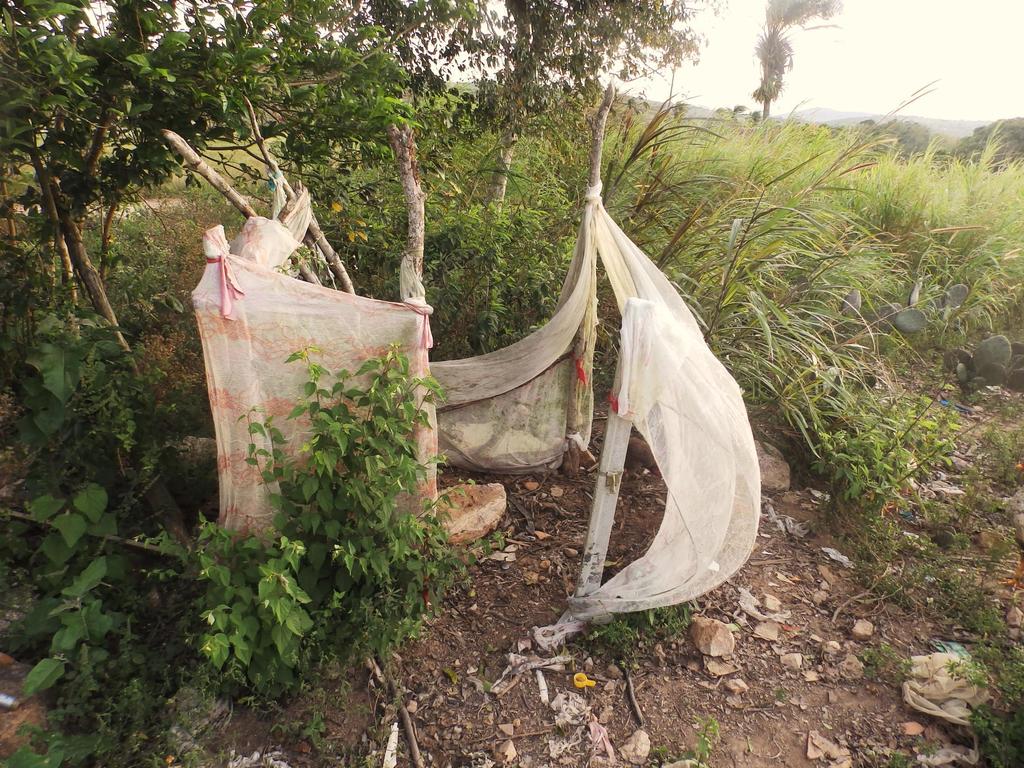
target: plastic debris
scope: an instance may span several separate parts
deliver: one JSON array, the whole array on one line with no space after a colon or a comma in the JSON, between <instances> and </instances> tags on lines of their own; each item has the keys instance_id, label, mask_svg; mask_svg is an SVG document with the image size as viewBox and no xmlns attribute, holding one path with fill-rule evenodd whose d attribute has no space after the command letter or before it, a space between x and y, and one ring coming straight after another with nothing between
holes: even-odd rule
<instances>
[{"instance_id":1,"label":"plastic debris","mask_svg":"<svg viewBox=\"0 0 1024 768\"><path fill-rule=\"evenodd\" d=\"M777 513L770 499L763 499L763 509L769 522L776 526L781 532L796 538L803 538L807 536L809 532L809 526L805 523L797 520L790 516Z\"/></svg>"},{"instance_id":2,"label":"plastic debris","mask_svg":"<svg viewBox=\"0 0 1024 768\"><path fill-rule=\"evenodd\" d=\"M392 725L388 740L386 745L384 757L382 764L382 768L396 768L397 764L397 750L399 733L397 719Z\"/></svg>"},{"instance_id":3,"label":"plastic debris","mask_svg":"<svg viewBox=\"0 0 1024 768\"><path fill-rule=\"evenodd\" d=\"M834 548L828 547L822 547L821 550L831 559L847 568L853 568L853 564L851 560Z\"/></svg>"},{"instance_id":4,"label":"plastic debris","mask_svg":"<svg viewBox=\"0 0 1024 768\"><path fill-rule=\"evenodd\" d=\"M577 689L582 689L596 687L596 681L592 680L583 672L574 673L573 680L574 684Z\"/></svg>"},{"instance_id":5,"label":"plastic debris","mask_svg":"<svg viewBox=\"0 0 1024 768\"><path fill-rule=\"evenodd\" d=\"M927 655L912 657L911 677L903 685L903 698L908 705L916 710L958 725L969 726L971 709L986 702L990 697L987 691L956 674L956 666L965 660L954 653L934 653Z\"/></svg>"},{"instance_id":6,"label":"plastic debris","mask_svg":"<svg viewBox=\"0 0 1024 768\"><path fill-rule=\"evenodd\" d=\"M613 747L607 730L592 713L589 720L590 737L593 745L595 754L599 756L602 752L607 755L610 761L615 762L615 752Z\"/></svg>"},{"instance_id":7,"label":"plastic debris","mask_svg":"<svg viewBox=\"0 0 1024 768\"><path fill-rule=\"evenodd\" d=\"M759 601L750 591L743 587L738 587L739 597L739 605L742 611L757 620L763 622L767 621L784 622L791 617L790 611L781 611L774 613L765 613L759 610Z\"/></svg>"},{"instance_id":8,"label":"plastic debris","mask_svg":"<svg viewBox=\"0 0 1024 768\"><path fill-rule=\"evenodd\" d=\"M248 756L236 756L232 749L230 758L227 764L227 768L291 768L290 764L282 758L284 758L283 752L275 751L262 752L256 751Z\"/></svg>"}]
</instances>

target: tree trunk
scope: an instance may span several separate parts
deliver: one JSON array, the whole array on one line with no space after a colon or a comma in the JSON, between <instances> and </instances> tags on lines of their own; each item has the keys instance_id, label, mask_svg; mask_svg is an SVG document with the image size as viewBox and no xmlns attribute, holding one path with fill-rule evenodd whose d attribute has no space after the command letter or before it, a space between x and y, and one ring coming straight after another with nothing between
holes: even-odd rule
<instances>
[{"instance_id":1,"label":"tree trunk","mask_svg":"<svg viewBox=\"0 0 1024 768\"><path fill-rule=\"evenodd\" d=\"M505 198L508 178L518 137L516 133L507 129L500 137L497 158L497 168L492 177L491 185L487 197L487 204L501 205Z\"/></svg>"},{"instance_id":2,"label":"tree trunk","mask_svg":"<svg viewBox=\"0 0 1024 768\"><path fill-rule=\"evenodd\" d=\"M62 226L54 194L50 175L37 152L32 152L31 157L37 180L39 184L44 208L51 223L54 235L54 247L60 258L64 271L64 278L67 284L72 304L77 304L78 297L72 261L67 244L62 235Z\"/></svg>"},{"instance_id":3,"label":"tree trunk","mask_svg":"<svg viewBox=\"0 0 1024 768\"><path fill-rule=\"evenodd\" d=\"M422 281L425 232L425 197L420 184L415 140L412 129L407 126L401 128L390 124L387 129L388 137L396 158L397 167L403 190L407 211L407 241L403 253L400 274L400 288L402 302L413 298L424 298L425 290Z\"/></svg>"},{"instance_id":4,"label":"tree trunk","mask_svg":"<svg viewBox=\"0 0 1024 768\"><path fill-rule=\"evenodd\" d=\"M762 101L762 114L761 116L762 122L766 122L770 118L771 99L766 99Z\"/></svg>"},{"instance_id":5,"label":"tree trunk","mask_svg":"<svg viewBox=\"0 0 1024 768\"><path fill-rule=\"evenodd\" d=\"M124 350L130 352L130 347L121 332L115 312L109 302L102 279L92 263L84 244L78 224L67 211L60 211L60 217L64 237L71 260L84 285L94 307L113 327L118 342Z\"/></svg>"}]
</instances>

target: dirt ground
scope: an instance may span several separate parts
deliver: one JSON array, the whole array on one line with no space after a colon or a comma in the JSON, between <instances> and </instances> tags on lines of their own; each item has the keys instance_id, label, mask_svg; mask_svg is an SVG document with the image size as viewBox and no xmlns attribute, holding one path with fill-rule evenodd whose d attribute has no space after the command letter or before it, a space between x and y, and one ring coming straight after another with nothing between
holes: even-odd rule
<instances>
[{"instance_id":1,"label":"dirt ground","mask_svg":"<svg viewBox=\"0 0 1024 768\"><path fill-rule=\"evenodd\" d=\"M723 660L703 657L685 631L644 647L631 664L617 663L608 649L583 637L570 641L563 670L542 672L550 695L579 705L574 723L559 722L558 712L542 702L538 681L532 671L494 689L513 654L550 656L532 645L531 628L556 623L575 587L595 479L593 469L570 479L558 473L502 477L447 473L443 482L502 482L510 503L500 526L505 546L471 568L469 584L449 594L439 616L395 657L393 671L411 715L426 766L486 766L510 762L525 766L609 764L594 749L586 722L592 717L605 727L613 748L625 747L641 725L652 746L643 764L667 765L687 754L704 757L703 765L736 768L779 766L896 766L917 764L908 756L954 742L965 743L965 735L905 706L898 682L864 669L859 657L933 653L936 640L964 640L866 591L849 569L822 550L835 545L818 521L822 492L808 487L765 494L757 546L747 564L724 585L697 601L693 612L731 625L736 650ZM389 698L364 669L354 669L325 681L317 703L308 699L275 716L279 726L268 735L268 716L236 710L234 724L216 740L221 753L276 749L291 767L383 763L383 747L395 717ZM645 472L624 478L608 560L608 574L644 553L660 523L666 490L659 477ZM753 631L761 622L738 605L742 587L759 600L758 610L775 614L775 625ZM808 759L808 740L832 742L838 752ZM858 618L872 623L871 636L855 638L852 629ZM597 685L578 691L572 675L583 670ZM400 732L398 765L412 765ZM624 672L629 670L638 712L630 704ZM317 729L303 731L300 724L320 716Z\"/></svg>"}]
</instances>

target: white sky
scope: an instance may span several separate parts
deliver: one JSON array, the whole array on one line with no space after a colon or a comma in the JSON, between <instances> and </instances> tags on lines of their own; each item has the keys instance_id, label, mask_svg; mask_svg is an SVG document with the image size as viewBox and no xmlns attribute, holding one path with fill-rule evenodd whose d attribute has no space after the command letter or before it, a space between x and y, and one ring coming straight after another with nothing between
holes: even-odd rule
<instances>
[{"instance_id":1,"label":"white sky","mask_svg":"<svg viewBox=\"0 0 1024 768\"><path fill-rule=\"evenodd\" d=\"M826 107L843 111L885 113L896 108L920 88L936 80L934 91L903 110L904 114L953 119L984 120L1024 116L1022 37L1024 33L1024 0L845 0L843 12L831 21L835 28L793 32L794 67L787 77L783 95L772 111L778 116L795 109ZM752 95L760 75L752 52L764 18L765 0L729 0L720 14L702 13L694 25L707 38L698 64L686 64L676 73L675 88L687 101L711 108L745 105L756 109ZM669 94L670 71L627 85L626 90L660 100Z\"/></svg>"}]
</instances>

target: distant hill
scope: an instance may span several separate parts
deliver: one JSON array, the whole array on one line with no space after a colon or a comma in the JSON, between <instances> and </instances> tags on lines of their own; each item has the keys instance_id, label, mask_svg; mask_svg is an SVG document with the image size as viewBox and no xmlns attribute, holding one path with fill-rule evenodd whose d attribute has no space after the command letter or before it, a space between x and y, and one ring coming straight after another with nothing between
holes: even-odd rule
<instances>
[{"instance_id":1,"label":"distant hill","mask_svg":"<svg viewBox=\"0 0 1024 768\"><path fill-rule=\"evenodd\" d=\"M835 126L855 125L867 119L878 121L885 119L886 115L860 112L850 112L824 108L810 108L793 113L792 118L805 122L825 124ZM952 120L906 115L897 115L895 119L902 122L912 122L924 126L934 133L959 139L971 135L975 129L987 125L991 121L971 120ZM780 114L779 117L784 119L787 115Z\"/></svg>"}]
</instances>

